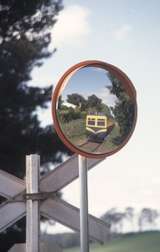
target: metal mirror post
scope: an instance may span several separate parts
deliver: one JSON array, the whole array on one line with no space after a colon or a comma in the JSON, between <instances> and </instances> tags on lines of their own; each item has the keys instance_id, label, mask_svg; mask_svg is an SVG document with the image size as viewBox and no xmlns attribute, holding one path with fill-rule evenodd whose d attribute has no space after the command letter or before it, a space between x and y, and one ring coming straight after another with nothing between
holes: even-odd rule
<instances>
[{"instance_id":1,"label":"metal mirror post","mask_svg":"<svg viewBox=\"0 0 160 252\"><path fill-rule=\"evenodd\" d=\"M87 158L80 155L78 157L79 167L79 171L80 189L80 236L81 252L89 252L89 237L88 214L88 175L87 162Z\"/></svg>"}]
</instances>

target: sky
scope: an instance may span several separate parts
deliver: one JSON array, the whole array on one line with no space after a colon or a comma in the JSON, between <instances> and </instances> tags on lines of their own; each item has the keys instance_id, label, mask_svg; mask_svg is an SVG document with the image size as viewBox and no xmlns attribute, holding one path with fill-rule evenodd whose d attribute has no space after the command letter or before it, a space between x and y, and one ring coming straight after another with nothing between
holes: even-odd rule
<instances>
[{"instance_id":1,"label":"sky","mask_svg":"<svg viewBox=\"0 0 160 252\"><path fill-rule=\"evenodd\" d=\"M160 136L159 132L160 126L160 118L159 114L160 102L160 80L159 76L160 56L160 1L138 0L133 1L129 0L103 0L99 1L93 0L64 0L64 9L57 18L57 22L52 32L52 41L50 48L57 47L57 52L49 59L45 60L42 67L34 69L32 74L33 78L31 84L42 86L49 84L55 85L61 76L68 68L77 63L84 60L101 60L117 66L129 76L137 91L138 115L137 124L133 135L127 145L117 153L107 158L88 173L89 185L89 212L97 216L99 216L112 207L124 208L130 206L137 208L147 207L160 208L160 146L159 148ZM75 205L79 207L79 185L78 180L67 186L63 193L63 198ZM44 125L52 122L51 115L51 108L47 111L39 111L43 126ZM56 225L55 230L62 230L61 226Z\"/></svg>"},{"instance_id":2,"label":"sky","mask_svg":"<svg viewBox=\"0 0 160 252\"><path fill-rule=\"evenodd\" d=\"M102 102L110 107L115 105L117 99L116 95L112 94L109 89L110 88L107 88L112 86L112 84L110 80L107 75L108 71L105 70L97 67L85 67L80 69L76 72L71 77L66 84L65 88L63 89L61 94L62 96L62 100L67 101L67 96L73 94L73 93L77 93L81 95L87 100L88 96L95 95L99 98L102 99Z\"/></svg>"}]
</instances>

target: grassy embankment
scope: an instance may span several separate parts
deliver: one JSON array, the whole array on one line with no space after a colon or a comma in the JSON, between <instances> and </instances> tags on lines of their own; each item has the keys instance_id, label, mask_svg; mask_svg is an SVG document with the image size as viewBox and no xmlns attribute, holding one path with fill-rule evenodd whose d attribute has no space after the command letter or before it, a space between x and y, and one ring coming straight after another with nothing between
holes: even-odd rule
<instances>
[{"instance_id":1,"label":"grassy embankment","mask_svg":"<svg viewBox=\"0 0 160 252\"><path fill-rule=\"evenodd\" d=\"M62 129L66 134L66 135L71 142L76 145L80 145L87 141L87 134L85 126L85 122L84 119L76 119L78 120L73 120L68 123L65 123L61 124ZM112 131L107 137L106 139L101 146L99 150L103 152L103 150L106 151L106 149L111 150L112 150L117 147L113 142L112 140L117 136L119 136L119 131L118 127L115 126Z\"/></svg>"},{"instance_id":2,"label":"grassy embankment","mask_svg":"<svg viewBox=\"0 0 160 252\"><path fill-rule=\"evenodd\" d=\"M73 144L79 145L86 141L87 139L85 127L85 121L82 119L76 119L78 120L73 120L67 123L62 123L61 125L62 131L66 133L66 135Z\"/></svg>"}]
</instances>

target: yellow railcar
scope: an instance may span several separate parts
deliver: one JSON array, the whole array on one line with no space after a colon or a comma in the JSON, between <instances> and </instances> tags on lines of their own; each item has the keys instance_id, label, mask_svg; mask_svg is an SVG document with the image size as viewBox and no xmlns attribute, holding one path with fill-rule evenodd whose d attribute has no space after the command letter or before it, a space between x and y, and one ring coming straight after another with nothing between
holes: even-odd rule
<instances>
[{"instance_id":1,"label":"yellow railcar","mask_svg":"<svg viewBox=\"0 0 160 252\"><path fill-rule=\"evenodd\" d=\"M113 126L113 122L111 122L111 121L107 116L103 115L87 115L86 118L86 129L88 136L89 141L100 142L104 141L104 140L110 131Z\"/></svg>"}]
</instances>

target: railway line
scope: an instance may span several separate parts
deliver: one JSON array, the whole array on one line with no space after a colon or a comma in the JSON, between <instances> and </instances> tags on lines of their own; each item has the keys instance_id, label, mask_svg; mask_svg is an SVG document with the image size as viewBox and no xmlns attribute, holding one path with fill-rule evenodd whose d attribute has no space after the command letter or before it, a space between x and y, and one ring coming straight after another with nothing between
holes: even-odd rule
<instances>
[{"instance_id":1,"label":"railway line","mask_svg":"<svg viewBox=\"0 0 160 252\"><path fill-rule=\"evenodd\" d=\"M104 142L100 143L92 142L88 140L87 141L83 143L80 145L78 146L81 147L82 147L86 149L87 151L88 149L92 152L94 152L98 150L99 148L103 143Z\"/></svg>"}]
</instances>

